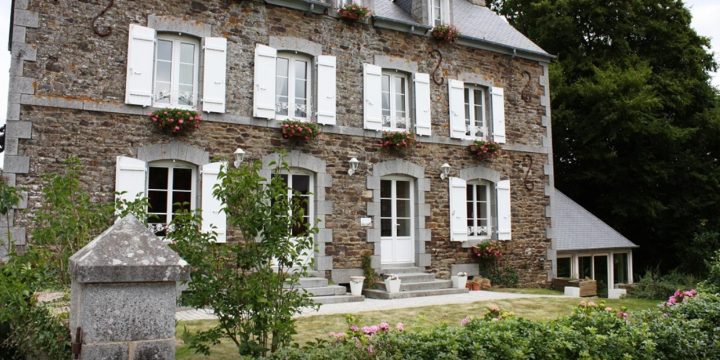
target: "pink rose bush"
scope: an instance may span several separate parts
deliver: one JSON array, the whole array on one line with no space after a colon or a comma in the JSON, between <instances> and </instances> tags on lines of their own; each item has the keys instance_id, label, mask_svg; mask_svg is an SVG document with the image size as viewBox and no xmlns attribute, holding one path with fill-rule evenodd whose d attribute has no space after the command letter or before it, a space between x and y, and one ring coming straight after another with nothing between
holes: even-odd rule
<instances>
[{"instance_id":1,"label":"pink rose bush","mask_svg":"<svg viewBox=\"0 0 720 360\"><path fill-rule=\"evenodd\" d=\"M150 119L154 127L166 134L176 136L187 134L199 128L202 118L197 112L191 110L177 109L160 109L149 114Z\"/></svg>"}]
</instances>

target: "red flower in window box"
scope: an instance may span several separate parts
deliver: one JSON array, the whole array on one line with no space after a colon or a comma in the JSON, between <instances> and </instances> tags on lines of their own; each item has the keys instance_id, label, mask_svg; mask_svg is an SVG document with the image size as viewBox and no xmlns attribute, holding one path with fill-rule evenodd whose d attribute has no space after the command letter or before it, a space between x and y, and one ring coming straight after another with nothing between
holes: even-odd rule
<instances>
[{"instance_id":1,"label":"red flower in window box","mask_svg":"<svg viewBox=\"0 0 720 360\"><path fill-rule=\"evenodd\" d=\"M280 127L282 136L282 138L302 142L307 142L316 139L320 132L319 126L314 123L300 121L286 120L281 123Z\"/></svg>"},{"instance_id":2,"label":"red flower in window box","mask_svg":"<svg viewBox=\"0 0 720 360\"><path fill-rule=\"evenodd\" d=\"M501 146L497 143L490 141L477 140L473 144L469 145L468 149L478 160L482 161L491 159L496 157L500 155Z\"/></svg>"},{"instance_id":3,"label":"red flower in window box","mask_svg":"<svg viewBox=\"0 0 720 360\"><path fill-rule=\"evenodd\" d=\"M351 21L352 22L364 20L370 13L370 10L366 7L354 3L346 5L338 10L338 15L345 20Z\"/></svg>"},{"instance_id":4,"label":"red flower in window box","mask_svg":"<svg viewBox=\"0 0 720 360\"><path fill-rule=\"evenodd\" d=\"M162 109L152 112L149 116L154 127L166 134L173 136L180 136L191 132L198 128L202 120L200 115L196 111L172 108L174 109Z\"/></svg>"},{"instance_id":5,"label":"red flower in window box","mask_svg":"<svg viewBox=\"0 0 720 360\"><path fill-rule=\"evenodd\" d=\"M439 25L434 27L431 31L431 36L435 39L439 41L450 42L454 42L460 34L456 27L452 25Z\"/></svg>"},{"instance_id":6,"label":"red flower in window box","mask_svg":"<svg viewBox=\"0 0 720 360\"><path fill-rule=\"evenodd\" d=\"M402 152L415 146L416 141L415 134L411 132L395 131L384 131L381 139L380 144L381 149L389 151L393 151Z\"/></svg>"}]
</instances>

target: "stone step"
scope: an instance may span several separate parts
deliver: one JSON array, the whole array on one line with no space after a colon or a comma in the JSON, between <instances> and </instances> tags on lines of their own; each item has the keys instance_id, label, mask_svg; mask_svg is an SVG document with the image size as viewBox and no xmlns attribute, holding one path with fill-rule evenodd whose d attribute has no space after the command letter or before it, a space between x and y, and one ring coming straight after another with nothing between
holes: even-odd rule
<instances>
[{"instance_id":1,"label":"stone step","mask_svg":"<svg viewBox=\"0 0 720 360\"><path fill-rule=\"evenodd\" d=\"M359 296L355 296L348 294L344 295L312 297L313 301L319 304L330 304L352 302L361 302L365 300L365 296L361 295Z\"/></svg>"},{"instance_id":2,"label":"stone step","mask_svg":"<svg viewBox=\"0 0 720 360\"><path fill-rule=\"evenodd\" d=\"M428 282L406 283L401 282L400 291L413 291L422 290L441 289L452 288L452 280L434 280ZM374 288L385 291L386 289L384 283L378 283Z\"/></svg>"},{"instance_id":3,"label":"stone step","mask_svg":"<svg viewBox=\"0 0 720 360\"><path fill-rule=\"evenodd\" d=\"M331 286L320 287L306 288L306 290L315 297L322 296L329 296L344 295L347 293L347 289L343 286L333 285L329 285Z\"/></svg>"},{"instance_id":4,"label":"stone step","mask_svg":"<svg viewBox=\"0 0 720 360\"><path fill-rule=\"evenodd\" d=\"M300 278L300 286L305 289L323 287L327 287L328 285L328 281L326 278L318 277L309 277L305 278Z\"/></svg>"},{"instance_id":5,"label":"stone step","mask_svg":"<svg viewBox=\"0 0 720 360\"><path fill-rule=\"evenodd\" d=\"M402 284L410 283L427 282L431 282L435 280L434 274L428 273L416 272L418 273L404 273L396 274L401 280Z\"/></svg>"},{"instance_id":6,"label":"stone step","mask_svg":"<svg viewBox=\"0 0 720 360\"><path fill-rule=\"evenodd\" d=\"M384 267L378 272L381 274L392 274L413 273L421 273L425 272L425 269L420 267L410 266L394 266L392 267Z\"/></svg>"},{"instance_id":7,"label":"stone step","mask_svg":"<svg viewBox=\"0 0 720 360\"><path fill-rule=\"evenodd\" d=\"M366 289L363 293L367 298L382 299L393 299L406 298L430 296L458 294L467 293L468 289L445 288L447 289L414 290L416 291L402 291L395 293L389 293L385 291L377 289Z\"/></svg>"}]
</instances>

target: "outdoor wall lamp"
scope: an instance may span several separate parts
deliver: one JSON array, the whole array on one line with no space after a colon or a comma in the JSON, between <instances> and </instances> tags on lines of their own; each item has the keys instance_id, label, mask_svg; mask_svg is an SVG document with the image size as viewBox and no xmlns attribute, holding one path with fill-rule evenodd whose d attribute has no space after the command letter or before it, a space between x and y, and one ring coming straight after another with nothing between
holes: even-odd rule
<instances>
[{"instance_id":1,"label":"outdoor wall lamp","mask_svg":"<svg viewBox=\"0 0 720 360\"><path fill-rule=\"evenodd\" d=\"M446 180L448 177L451 167L448 163L443 163L445 164L441 165L441 174L440 176L442 180Z\"/></svg>"},{"instance_id":2,"label":"outdoor wall lamp","mask_svg":"<svg viewBox=\"0 0 720 360\"><path fill-rule=\"evenodd\" d=\"M237 169L243 161L245 155L245 151L240 148L237 148L234 153L234 160L235 158L234 165Z\"/></svg>"},{"instance_id":3,"label":"outdoor wall lamp","mask_svg":"<svg viewBox=\"0 0 720 360\"><path fill-rule=\"evenodd\" d=\"M349 160L350 168L348 171L348 175L352 176L355 172L357 169L359 164L359 160L355 157L353 157Z\"/></svg>"}]
</instances>

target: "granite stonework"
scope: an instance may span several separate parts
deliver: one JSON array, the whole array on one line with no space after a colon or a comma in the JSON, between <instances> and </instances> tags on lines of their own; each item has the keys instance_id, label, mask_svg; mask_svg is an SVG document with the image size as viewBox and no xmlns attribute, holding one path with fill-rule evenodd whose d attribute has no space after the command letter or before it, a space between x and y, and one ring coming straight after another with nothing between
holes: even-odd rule
<instances>
[{"instance_id":1,"label":"granite stonework","mask_svg":"<svg viewBox=\"0 0 720 360\"><path fill-rule=\"evenodd\" d=\"M175 359L175 314L177 290L177 282L189 280L190 267L160 239L153 234L140 222L131 215L120 220L70 258L71 294L70 326L74 342L78 327L82 334L82 348L81 359Z\"/></svg>"},{"instance_id":2,"label":"granite stonework","mask_svg":"<svg viewBox=\"0 0 720 360\"><path fill-rule=\"evenodd\" d=\"M195 149L198 157L230 159L236 147L244 148L248 160L261 160L282 150L299 152L324 161L323 176L332 180L324 191L323 260L326 276L338 279L358 272L363 255L377 256L378 234L360 226L360 218L372 215L375 192L368 179L374 177L373 165L398 159L422 169L424 205L415 226L424 238L416 244L418 265L449 279L452 265L472 263L467 247L449 241L448 182L440 179L440 166L447 161L452 167L450 176L458 176L463 169L483 167L511 181L512 219L512 240L502 244L506 251L503 261L519 271L521 286L540 286L546 283L551 266L549 260L550 195L546 191L552 177L551 156L547 63L454 44L440 44L424 36L374 27L370 24L347 24L331 16L313 14L254 1L205 1L199 7L193 2L146 1L116 4L99 22L114 29L108 37L95 36L89 23L106 4L77 1L30 1L24 4L22 23L14 23L25 35L13 41L14 49L33 48L33 56L15 62L10 109L18 114L8 134L8 143L18 142L10 156L13 182L27 190L27 212L17 212L13 226L32 230L33 210L40 207L41 174L59 170L67 156L77 156L85 166L81 180L96 201L113 199L116 155L141 157L148 148L176 142ZM165 27L187 21L183 26L228 38L226 113L205 115L206 122L191 136L170 138L153 130L146 115L153 109L124 105L128 32L129 23L148 25L149 18ZM317 142L303 145L292 144L281 138L277 122L252 118L254 45L269 44L294 50L305 45L309 52L337 56L337 126L325 126ZM432 137L420 138L417 148L401 156L380 152L377 133L363 130L363 63L395 64L431 74L438 62L428 53L435 48L441 51L444 59L437 73L445 79L441 86L431 82ZM474 159L467 149L468 142L449 138L447 79L466 79L504 88L507 145L499 158L482 163ZM360 159L360 167L353 177L347 174L349 157Z\"/></svg>"}]
</instances>

